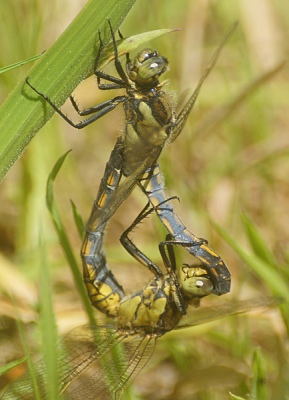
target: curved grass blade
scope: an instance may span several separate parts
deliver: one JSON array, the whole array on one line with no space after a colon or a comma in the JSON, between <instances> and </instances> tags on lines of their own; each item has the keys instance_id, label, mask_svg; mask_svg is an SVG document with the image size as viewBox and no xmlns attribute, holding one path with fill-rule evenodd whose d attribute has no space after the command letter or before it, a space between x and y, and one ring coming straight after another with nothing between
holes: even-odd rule
<instances>
[{"instance_id":1,"label":"curved grass blade","mask_svg":"<svg viewBox=\"0 0 289 400\"><path fill-rule=\"evenodd\" d=\"M253 372L251 392L251 398L258 400L269 400L269 395L267 383L267 379L266 368L265 364L260 348L256 348L253 355Z\"/></svg>"},{"instance_id":2,"label":"curved grass blade","mask_svg":"<svg viewBox=\"0 0 289 400\"><path fill-rule=\"evenodd\" d=\"M57 352L56 348L57 342L57 332L55 316L54 314L52 301L51 284L47 262L47 255L45 249L45 245L42 239L43 235L40 235L41 266L40 269L40 325L41 329L45 363L47 376L46 385L47 396L48 400L53 400L58 398L58 381L57 358Z\"/></svg>"},{"instance_id":3,"label":"curved grass blade","mask_svg":"<svg viewBox=\"0 0 289 400\"><path fill-rule=\"evenodd\" d=\"M256 348L254 351L252 365L252 369L253 369L251 386L250 395L248 394L246 398L242 397L229 393L230 399L235 400L245 400L249 398L255 400L269 400L269 395L267 379L266 368L265 364L260 348Z\"/></svg>"},{"instance_id":4,"label":"curved grass blade","mask_svg":"<svg viewBox=\"0 0 289 400\"><path fill-rule=\"evenodd\" d=\"M17 322L17 326L20 336L23 348L26 355L26 358L27 368L29 372L30 380L31 381L30 386L33 392L35 400L39 400L41 399L37 382L37 374L31 359L28 345L24 331L24 329L21 321L18 317L16 321ZM9 386L8 391L9 393L11 390L11 386ZM14 396L14 388L12 388L12 393ZM16 390L15 394L17 394L17 384L16 386ZM4 397L6 393L7 392L4 392ZM16 398L14 399L18 398L20 397L14 397ZM8 393L8 397L9 399L9 395ZM16 311L17 313L17 308Z\"/></svg>"},{"instance_id":5,"label":"curved grass blade","mask_svg":"<svg viewBox=\"0 0 289 400\"><path fill-rule=\"evenodd\" d=\"M73 274L75 284L78 291L81 297L83 304L91 323L95 323L95 321L92 307L88 298L85 287L83 283L81 274L78 268L78 266L72 250L72 248L66 233L59 214L57 207L55 203L53 192L53 183L65 159L70 151L64 154L63 156L58 159L49 176L47 182L46 200L47 206L52 218L58 237L70 267Z\"/></svg>"},{"instance_id":6,"label":"curved grass blade","mask_svg":"<svg viewBox=\"0 0 289 400\"><path fill-rule=\"evenodd\" d=\"M14 69L31 62L38 60L43 54L44 53L42 53L35 56L29 58L25 60L18 62L15 63L5 67L1 68L0 69L0 74L7 72L10 70Z\"/></svg>"},{"instance_id":7,"label":"curved grass blade","mask_svg":"<svg viewBox=\"0 0 289 400\"><path fill-rule=\"evenodd\" d=\"M156 30L143 33L135 35L122 39L116 40L118 51L118 56L120 57L134 50L138 47L148 42L158 38L166 34L178 31L180 29L159 29L161 30ZM109 63L113 62L115 58L114 53L114 48L112 44L104 50L101 56L100 65L99 69L105 68ZM93 70L91 70L89 75L93 74Z\"/></svg>"},{"instance_id":8,"label":"curved grass blade","mask_svg":"<svg viewBox=\"0 0 289 400\"><path fill-rule=\"evenodd\" d=\"M238 396L231 394L233 393L229 393L230 397L231 400L247 400L243 397Z\"/></svg>"},{"instance_id":9,"label":"curved grass blade","mask_svg":"<svg viewBox=\"0 0 289 400\"><path fill-rule=\"evenodd\" d=\"M28 357L24 357L20 359L9 363L5 365L1 366L0 367L0 376L5 374L7 372L21 364L26 361Z\"/></svg>"},{"instance_id":10,"label":"curved grass blade","mask_svg":"<svg viewBox=\"0 0 289 400\"><path fill-rule=\"evenodd\" d=\"M80 82L92 74L93 67L99 44L98 30L102 31L102 40L106 47L111 39L108 29L107 19L110 19L113 29L117 29L136 0L90 0L83 10L54 44L45 53L29 72L32 83L44 93L51 97L57 106L61 106ZM0 181L5 175L40 128L52 117L55 111L43 103L26 85L24 78L11 94L0 109ZM166 30L149 32L119 41L121 55L134 49L141 44L172 31ZM113 60L114 56L108 48L100 62L101 69Z\"/></svg>"},{"instance_id":11,"label":"curved grass blade","mask_svg":"<svg viewBox=\"0 0 289 400\"><path fill-rule=\"evenodd\" d=\"M110 38L105 28L107 24L106 18L109 18L115 30L119 27L132 6L136 0L90 0L79 14L54 44L40 59L30 71L34 84L41 85L41 89L50 95L55 94L57 98L57 105L62 104L81 80L87 77L93 65L97 50L96 41L99 29L104 33L103 40L106 46ZM30 101L36 98L27 90L24 78L11 94L1 108L0 115L0 180L4 176L37 132L53 114L50 109L43 108L43 103L39 101Z\"/></svg>"},{"instance_id":12,"label":"curved grass blade","mask_svg":"<svg viewBox=\"0 0 289 400\"><path fill-rule=\"evenodd\" d=\"M85 226L82 218L75 204L72 200L70 200L72 208L75 224L77 228L80 239L82 240L84 239L85 231Z\"/></svg>"},{"instance_id":13,"label":"curved grass blade","mask_svg":"<svg viewBox=\"0 0 289 400\"><path fill-rule=\"evenodd\" d=\"M231 235L213 221L211 220L216 230L237 253L243 260L260 278L270 289L275 296L281 297L286 301L284 302L289 302L289 289L288 285L281 274L278 269L273 269L271 265L266 262L256 255L247 253Z\"/></svg>"},{"instance_id":14,"label":"curved grass blade","mask_svg":"<svg viewBox=\"0 0 289 400\"><path fill-rule=\"evenodd\" d=\"M272 266L272 268L277 268L278 264L274 256L270 250L269 247L253 222L246 213L242 213L242 221L246 230L247 236L254 251L257 256L258 256L265 262Z\"/></svg>"}]
</instances>

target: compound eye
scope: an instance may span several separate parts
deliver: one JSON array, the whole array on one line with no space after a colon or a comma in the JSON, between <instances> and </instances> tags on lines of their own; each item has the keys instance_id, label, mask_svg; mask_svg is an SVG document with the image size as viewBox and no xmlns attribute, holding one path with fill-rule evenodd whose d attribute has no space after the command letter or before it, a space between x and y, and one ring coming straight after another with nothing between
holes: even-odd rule
<instances>
[{"instance_id":1,"label":"compound eye","mask_svg":"<svg viewBox=\"0 0 289 400\"><path fill-rule=\"evenodd\" d=\"M151 57L151 54L149 53L146 54L145 53L142 61L143 62Z\"/></svg>"},{"instance_id":2,"label":"compound eye","mask_svg":"<svg viewBox=\"0 0 289 400\"><path fill-rule=\"evenodd\" d=\"M151 52L153 51L149 49L145 50L144 50L140 52L136 58L138 64L142 64L144 62L148 59L152 57L155 52Z\"/></svg>"},{"instance_id":3,"label":"compound eye","mask_svg":"<svg viewBox=\"0 0 289 400\"><path fill-rule=\"evenodd\" d=\"M140 66L137 74L138 78L138 82L148 83L158 79L161 74L164 73L167 68L168 62L166 58L161 56L157 56L159 57L150 57L141 64L143 65Z\"/></svg>"},{"instance_id":4,"label":"compound eye","mask_svg":"<svg viewBox=\"0 0 289 400\"><path fill-rule=\"evenodd\" d=\"M213 291L213 285L209 278L201 277L192 277L187 279L183 282L182 289L187 296L191 298L196 297L203 297L208 295L212 293Z\"/></svg>"},{"instance_id":5,"label":"compound eye","mask_svg":"<svg viewBox=\"0 0 289 400\"><path fill-rule=\"evenodd\" d=\"M145 49L140 52L135 59L132 65L127 65L127 71L129 76L132 81L136 82L142 86L153 87L158 85L158 80L161 74L163 74L167 69L168 65L168 61L165 57L158 55L158 51L153 51L150 49Z\"/></svg>"}]
</instances>

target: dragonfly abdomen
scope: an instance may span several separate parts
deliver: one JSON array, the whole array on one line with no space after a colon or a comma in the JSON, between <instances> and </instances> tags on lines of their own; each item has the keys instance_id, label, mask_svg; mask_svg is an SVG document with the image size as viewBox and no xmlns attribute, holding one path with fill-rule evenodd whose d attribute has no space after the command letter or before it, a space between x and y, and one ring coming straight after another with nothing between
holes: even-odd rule
<instances>
[{"instance_id":1,"label":"dragonfly abdomen","mask_svg":"<svg viewBox=\"0 0 289 400\"><path fill-rule=\"evenodd\" d=\"M115 306L123 298L124 294L122 287L109 269L106 260L105 253L103 249L103 245L106 223L100 223L100 219L109 202L114 191L118 187L121 176L122 159L121 155L122 149L122 140L119 138L112 152L109 160L106 166L105 172L98 193L97 197L93 205L92 211L87 225L85 238L81 250L81 254L83 265L83 277L91 302L94 307L110 316L115 316Z\"/></svg>"},{"instance_id":2,"label":"dragonfly abdomen","mask_svg":"<svg viewBox=\"0 0 289 400\"><path fill-rule=\"evenodd\" d=\"M197 237L187 229L181 220L175 212L169 198L167 197L159 164L157 164L146 170L146 171L138 181L139 185L146 195L154 208L158 216L168 231L174 239L176 244L179 242L186 250L203 263L206 268L211 279L214 284L214 288L213 293L219 295L229 292L230 290L231 275L226 265L219 255L216 253L208 246L206 241Z\"/></svg>"},{"instance_id":3,"label":"dragonfly abdomen","mask_svg":"<svg viewBox=\"0 0 289 400\"><path fill-rule=\"evenodd\" d=\"M105 233L94 232L92 233L87 233L82 248L81 253L83 264L83 277L92 305L102 312L103 312L110 316L114 316L114 306L123 298L124 294L122 286L117 281L113 274L109 269L106 261L105 252L98 249L98 245L103 242L103 238L99 238Z\"/></svg>"}]
</instances>

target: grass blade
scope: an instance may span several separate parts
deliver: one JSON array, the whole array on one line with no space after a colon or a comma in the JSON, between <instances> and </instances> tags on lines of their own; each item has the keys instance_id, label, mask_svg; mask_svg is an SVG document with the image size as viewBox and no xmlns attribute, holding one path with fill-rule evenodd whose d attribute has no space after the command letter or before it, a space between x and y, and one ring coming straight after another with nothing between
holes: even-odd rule
<instances>
[{"instance_id":1,"label":"grass blade","mask_svg":"<svg viewBox=\"0 0 289 400\"><path fill-rule=\"evenodd\" d=\"M247 400L243 397L238 396L231 394L233 393L229 393L230 397L230 399L235 400Z\"/></svg>"},{"instance_id":2,"label":"grass blade","mask_svg":"<svg viewBox=\"0 0 289 400\"><path fill-rule=\"evenodd\" d=\"M245 230L246 228L247 237L250 241L250 243L256 255L262 259L262 260L270 265L274 268L278 267L277 266L277 262L275 258L272 253L269 249L268 245L260 234L252 220L249 217L249 216L244 213L242 215L242 219Z\"/></svg>"},{"instance_id":3,"label":"grass blade","mask_svg":"<svg viewBox=\"0 0 289 400\"><path fill-rule=\"evenodd\" d=\"M253 400L268 400L269 398L268 388L266 383L267 379L266 374L266 368L263 357L259 348L256 348L254 352L253 359L253 374L252 381L251 394L250 398Z\"/></svg>"},{"instance_id":4,"label":"grass blade","mask_svg":"<svg viewBox=\"0 0 289 400\"><path fill-rule=\"evenodd\" d=\"M2 68L0 68L0 74L7 72L9 72L8 71L26 64L37 60L44 54L42 53L35 56L31 57L27 59L10 65Z\"/></svg>"},{"instance_id":5,"label":"grass blade","mask_svg":"<svg viewBox=\"0 0 289 400\"><path fill-rule=\"evenodd\" d=\"M37 382L37 375L30 357L29 347L27 342L22 323L19 318L18 320L17 318L17 326L20 336L23 348L27 358L27 365L31 381L31 387L32 387L35 400L40 400L41 398ZM13 386L12 389L13 391Z\"/></svg>"},{"instance_id":6,"label":"grass blade","mask_svg":"<svg viewBox=\"0 0 289 400\"><path fill-rule=\"evenodd\" d=\"M56 347L57 343L57 331L55 318L53 309L51 289L50 279L44 243L41 240L40 247L41 251L40 286L40 324L42 335L42 341L43 345L46 370L46 390L49 400L53 400L58 398L58 385L57 362L57 351Z\"/></svg>"},{"instance_id":7,"label":"grass blade","mask_svg":"<svg viewBox=\"0 0 289 400\"><path fill-rule=\"evenodd\" d=\"M51 215L59 240L64 252L70 267L73 274L75 284L78 291L81 297L83 304L91 323L95 323L95 321L92 307L88 298L85 287L83 283L81 274L78 268L78 266L72 250L72 248L65 230L61 220L60 215L57 208L54 200L53 189L53 183L63 163L69 152L66 152L63 156L59 158L51 172L48 178L47 183L47 188L46 197L47 207Z\"/></svg>"},{"instance_id":8,"label":"grass blade","mask_svg":"<svg viewBox=\"0 0 289 400\"><path fill-rule=\"evenodd\" d=\"M80 13L50 49L40 59L30 72L34 79L35 84L42 82L42 90L47 89L49 95L54 93L61 98L58 104L63 103L80 81L88 76L93 64L96 53L95 39L99 29L106 32L103 43L108 44L108 32L106 19L110 17L114 30L118 28L132 6L136 0L90 0ZM50 110L43 109L43 103L38 101L32 102L31 91L27 92L23 80L12 93L3 105L0 116L0 133L0 180L4 176L39 129L52 114Z\"/></svg>"},{"instance_id":9,"label":"grass blade","mask_svg":"<svg viewBox=\"0 0 289 400\"><path fill-rule=\"evenodd\" d=\"M20 359L9 363L0 367L0 376L5 374L5 373L21 364L27 360L27 357L25 357Z\"/></svg>"},{"instance_id":10,"label":"grass blade","mask_svg":"<svg viewBox=\"0 0 289 400\"><path fill-rule=\"evenodd\" d=\"M213 221L211 220L216 230L237 253L250 268L259 276L261 280L265 282L275 296L282 297L287 303L289 300L289 295L288 284L284 281L284 277L281 275L277 269L273 269L271 265L264 261L259 257L253 254L247 253L231 235Z\"/></svg>"},{"instance_id":11,"label":"grass blade","mask_svg":"<svg viewBox=\"0 0 289 400\"><path fill-rule=\"evenodd\" d=\"M75 224L77 228L80 239L82 240L84 239L85 227L83 220L75 204L72 200L71 201L70 199L72 208Z\"/></svg>"},{"instance_id":12,"label":"grass blade","mask_svg":"<svg viewBox=\"0 0 289 400\"><path fill-rule=\"evenodd\" d=\"M31 82L44 93L52 97L57 106L62 105L79 83L91 74L98 47L98 30L102 31L102 39L106 47L111 38L107 19L110 19L114 31L118 28L136 0L90 0L81 12L60 37L43 55L30 71ZM0 109L0 181L2 179L38 131L52 116L54 111L36 97L34 93L28 88L24 78L11 94ZM168 29L132 37L121 41L120 54L124 54L142 43L172 31ZM100 63L101 69L114 58L109 50L104 53Z\"/></svg>"}]
</instances>

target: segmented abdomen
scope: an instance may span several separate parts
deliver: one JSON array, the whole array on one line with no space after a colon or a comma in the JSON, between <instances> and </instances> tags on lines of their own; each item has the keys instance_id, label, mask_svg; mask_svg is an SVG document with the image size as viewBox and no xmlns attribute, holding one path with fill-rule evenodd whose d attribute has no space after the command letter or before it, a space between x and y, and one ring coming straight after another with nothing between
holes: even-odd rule
<instances>
[{"instance_id":1,"label":"segmented abdomen","mask_svg":"<svg viewBox=\"0 0 289 400\"><path fill-rule=\"evenodd\" d=\"M219 255L210 248L204 240L200 239L187 229L179 217L175 212L173 207L166 194L163 180L159 164L157 164L147 170L139 180L138 183L141 188L147 196L158 216L170 234L174 237L175 241L187 242L189 246L181 245L204 264L214 285L214 289L213 293L219 295L226 293L230 291L230 273L226 265Z\"/></svg>"},{"instance_id":2,"label":"segmented abdomen","mask_svg":"<svg viewBox=\"0 0 289 400\"><path fill-rule=\"evenodd\" d=\"M109 269L106 260L105 253L103 249L103 244L106 226L107 221L98 227L98 224L114 191L118 187L121 176L122 159L121 154L122 148L121 139L118 139L107 164L104 175L102 179L96 200L94 202L89 220L87 225L85 238L82 246L81 253L83 264L83 277L91 302L94 307L110 316L114 316L116 312L115 307L124 296L123 288L117 281L113 274Z\"/></svg>"}]
</instances>

